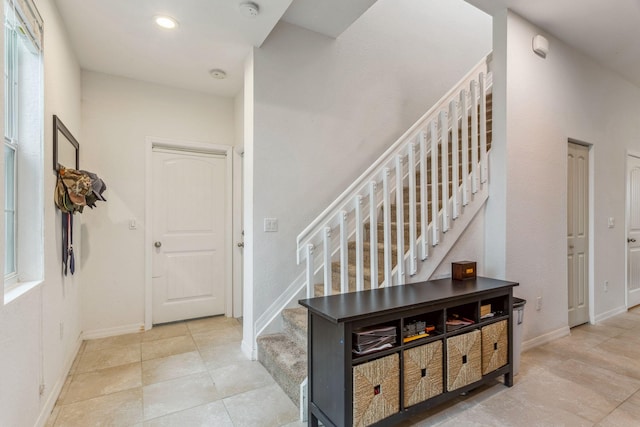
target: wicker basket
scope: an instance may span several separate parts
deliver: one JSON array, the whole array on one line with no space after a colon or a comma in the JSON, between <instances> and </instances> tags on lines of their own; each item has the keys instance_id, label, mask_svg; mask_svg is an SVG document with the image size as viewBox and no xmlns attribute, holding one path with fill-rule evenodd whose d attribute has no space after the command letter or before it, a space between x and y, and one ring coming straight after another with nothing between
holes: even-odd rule
<instances>
[{"instance_id":1,"label":"wicker basket","mask_svg":"<svg viewBox=\"0 0 640 427\"><path fill-rule=\"evenodd\" d=\"M399 354L394 354L353 367L353 426L368 426L396 413L399 412Z\"/></svg>"},{"instance_id":2,"label":"wicker basket","mask_svg":"<svg viewBox=\"0 0 640 427\"><path fill-rule=\"evenodd\" d=\"M404 351L404 406L407 407L422 402L443 392L443 356L442 341L438 341L417 347Z\"/></svg>"},{"instance_id":3,"label":"wicker basket","mask_svg":"<svg viewBox=\"0 0 640 427\"><path fill-rule=\"evenodd\" d=\"M507 319L487 326L482 328L482 371L483 375L487 374L507 364L508 358L508 328Z\"/></svg>"},{"instance_id":4,"label":"wicker basket","mask_svg":"<svg viewBox=\"0 0 640 427\"><path fill-rule=\"evenodd\" d=\"M481 379L481 333L479 329L468 333L452 337L447 339L447 368L448 372L447 379L447 388L449 391L457 389Z\"/></svg>"}]
</instances>

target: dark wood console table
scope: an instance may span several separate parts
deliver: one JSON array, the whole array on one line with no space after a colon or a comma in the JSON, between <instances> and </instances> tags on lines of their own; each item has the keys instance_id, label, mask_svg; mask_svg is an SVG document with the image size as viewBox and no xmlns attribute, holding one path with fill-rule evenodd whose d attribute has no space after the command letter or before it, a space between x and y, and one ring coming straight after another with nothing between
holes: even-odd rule
<instances>
[{"instance_id":1,"label":"dark wood console table","mask_svg":"<svg viewBox=\"0 0 640 427\"><path fill-rule=\"evenodd\" d=\"M513 303L512 288L519 283L479 277L475 279L460 280L444 279L359 292L300 300L300 304L308 309L308 392L309 425L317 427L320 420L324 426L389 426L502 376L507 387L513 385ZM362 334L378 334L380 330L393 331L394 335L385 339L391 343L381 350L360 354L354 353L354 346Z\"/></svg>"}]
</instances>

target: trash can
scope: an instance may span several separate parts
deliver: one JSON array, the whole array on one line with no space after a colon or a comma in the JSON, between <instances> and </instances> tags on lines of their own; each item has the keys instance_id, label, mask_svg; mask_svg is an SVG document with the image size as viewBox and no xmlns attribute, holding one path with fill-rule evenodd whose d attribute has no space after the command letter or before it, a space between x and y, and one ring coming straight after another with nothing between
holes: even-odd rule
<instances>
[{"instance_id":1,"label":"trash can","mask_svg":"<svg viewBox=\"0 0 640 427\"><path fill-rule=\"evenodd\" d=\"M513 297L513 323L514 327L513 338L513 349L514 353L513 358L514 367L513 372L513 376L517 375L519 371L523 332L523 327L524 307L526 303L526 300L517 297Z\"/></svg>"}]
</instances>

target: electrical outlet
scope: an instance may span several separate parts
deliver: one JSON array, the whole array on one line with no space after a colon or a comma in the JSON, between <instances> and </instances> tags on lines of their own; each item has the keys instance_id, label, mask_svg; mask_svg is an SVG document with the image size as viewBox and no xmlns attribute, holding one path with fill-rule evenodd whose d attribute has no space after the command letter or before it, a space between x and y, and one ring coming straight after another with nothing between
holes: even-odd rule
<instances>
[{"instance_id":1,"label":"electrical outlet","mask_svg":"<svg viewBox=\"0 0 640 427\"><path fill-rule=\"evenodd\" d=\"M540 296L539 295L536 299L536 310L539 311L541 310L542 306L542 297Z\"/></svg>"},{"instance_id":2,"label":"electrical outlet","mask_svg":"<svg viewBox=\"0 0 640 427\"><path fill-rule=\"evenodd\" d=\"M608 292L609 284L609 282L608 281L604 281L603 288L604 292Z\"/></svg>"}]
</instances>

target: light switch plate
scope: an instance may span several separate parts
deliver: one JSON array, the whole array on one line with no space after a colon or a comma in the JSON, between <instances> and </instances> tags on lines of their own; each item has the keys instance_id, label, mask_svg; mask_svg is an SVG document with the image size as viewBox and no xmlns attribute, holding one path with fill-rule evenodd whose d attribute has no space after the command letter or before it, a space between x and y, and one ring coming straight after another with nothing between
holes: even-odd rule
<instances>
[{"instance_id":1,"label":"light switch plate","mask_svg":"<svg viewBox=\"0 0 640 427\"><path fill-rule=\"evenodd\" d=\"M278 230L278 222L277 218L264 218L264 231L267 232L277 232Z\"/></svg>"}]
</instances>

